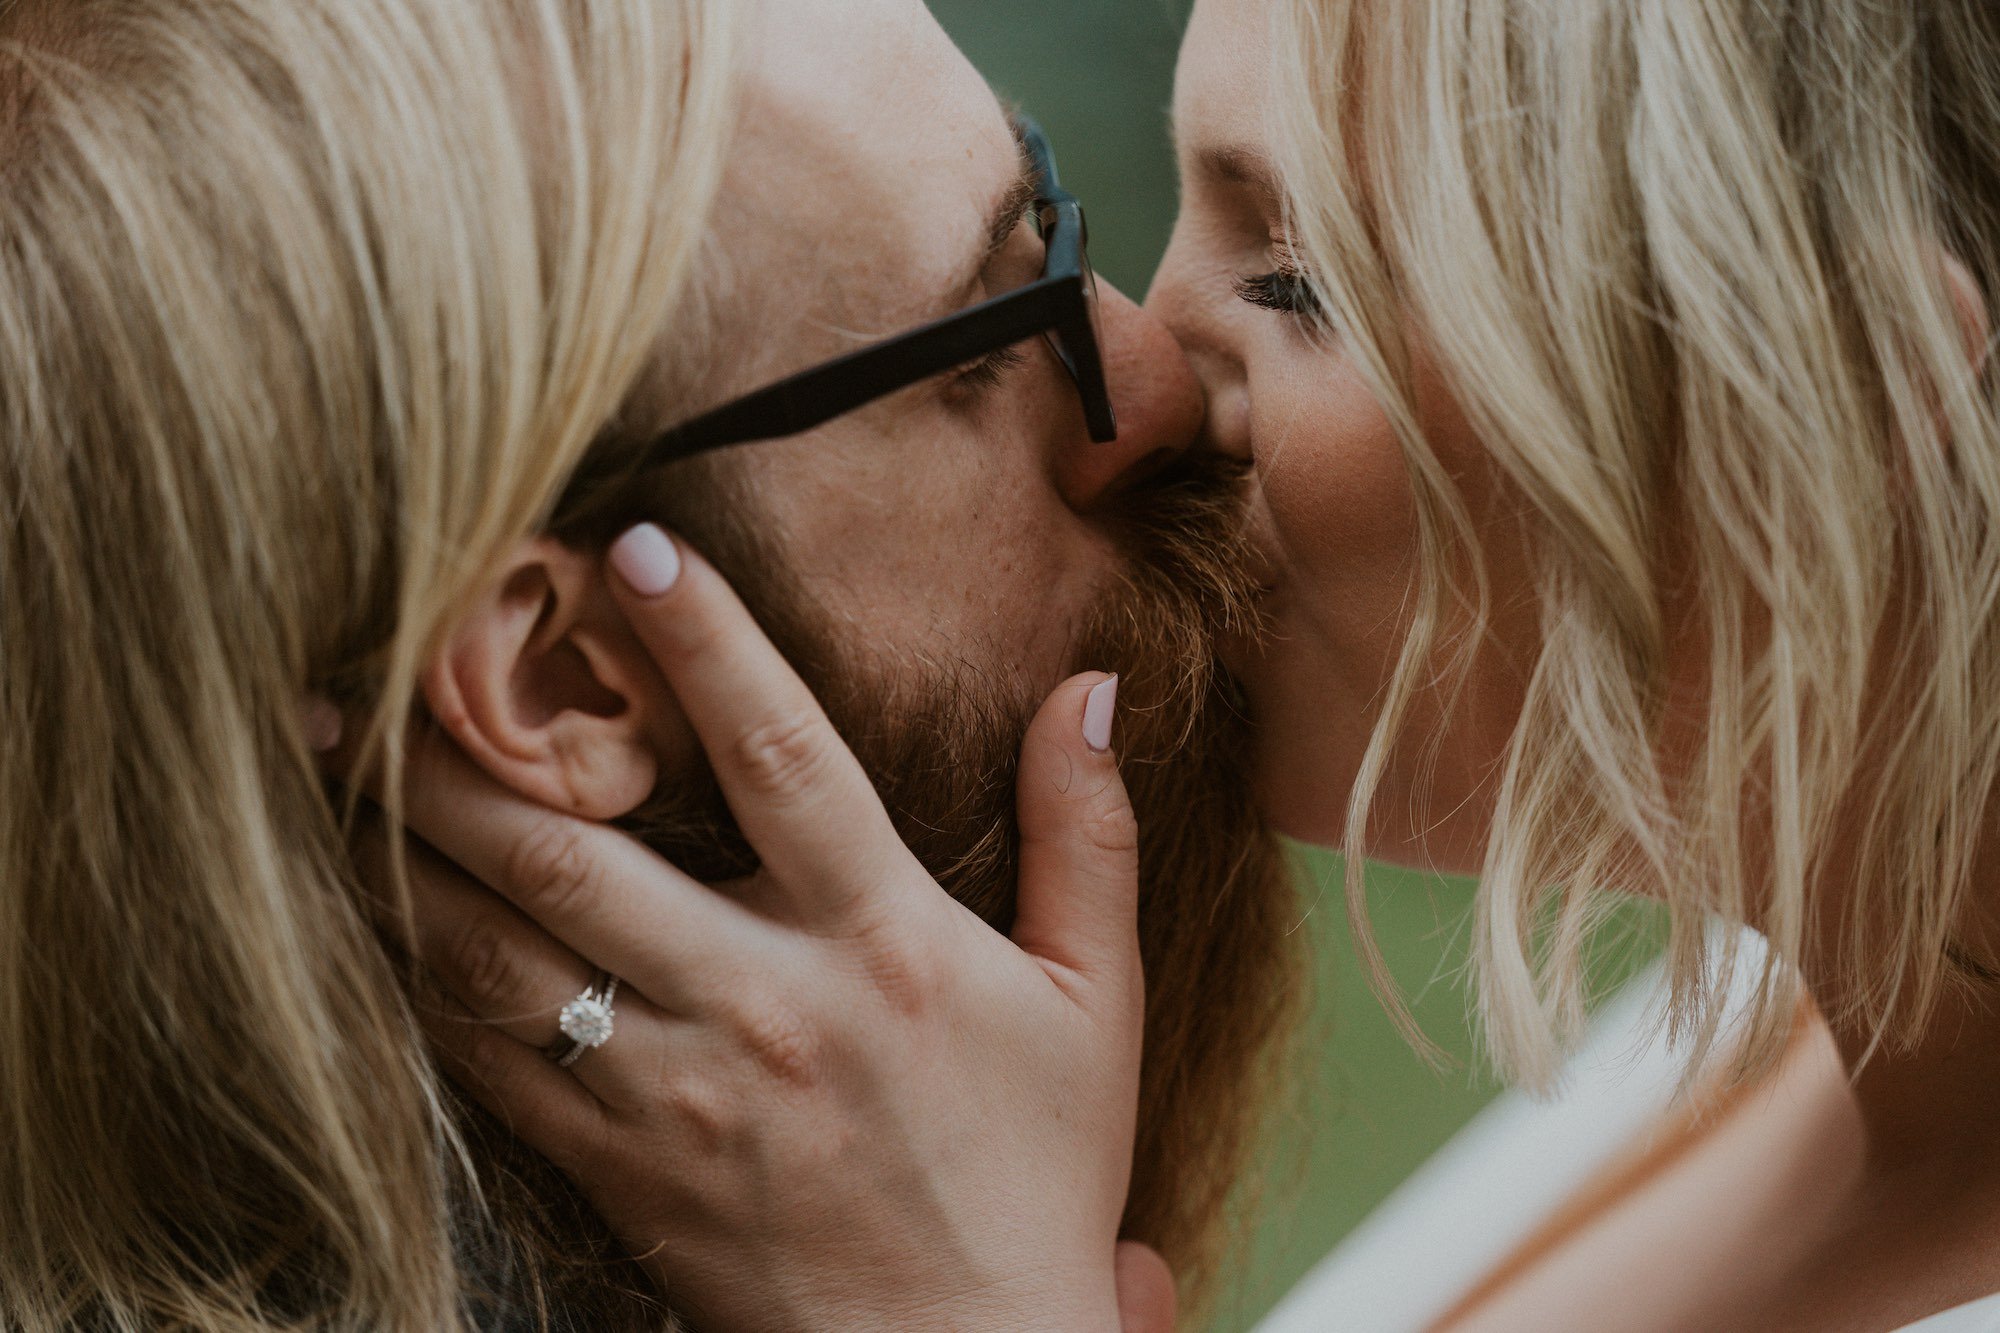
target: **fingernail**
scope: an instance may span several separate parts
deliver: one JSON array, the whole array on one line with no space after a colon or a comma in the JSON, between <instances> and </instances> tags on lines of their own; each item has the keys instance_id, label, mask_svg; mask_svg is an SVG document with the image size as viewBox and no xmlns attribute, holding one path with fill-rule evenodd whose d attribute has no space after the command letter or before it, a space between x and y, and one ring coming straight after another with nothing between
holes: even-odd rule
<instances>
[{"instance_id":1,"label":"fingernail","mask_svg":"<svg viewBox=\"0 0 2000 1333\"><path fill-rule=\"evenodd\" d=\"M326 753L338 747L343 736L344 720L338 708L328 700L318 695L308 695L302 707L302 724L305 737L312 750L317 753Z\"/></svg>"},{"instance_id":2,"label":"fingernail","mask_svg":"<svg viewBox=\"0 0 2000 1333\"><path fill-rule=\"evenodd\" d=\"M648 523L633 528L623 535L612 548L611 561L619 574L641 597L654 598L662 596L674 586L682 570L681 557L672 539L658 526Z\"/></svg>"},{"instance_id":3,"label":"fingernail","mask_svg":"<svg viewBox=\"0 0 2000 1333\"><path fill-rule=\"evenodd\" d=\"M1082 728L1083 737L1088 748L1094 753L1105 754L1111 749L1113 725L1115 717L1119 678L1115 675L1091 689L1087 699Z\"/></svg>"}]
</instances>

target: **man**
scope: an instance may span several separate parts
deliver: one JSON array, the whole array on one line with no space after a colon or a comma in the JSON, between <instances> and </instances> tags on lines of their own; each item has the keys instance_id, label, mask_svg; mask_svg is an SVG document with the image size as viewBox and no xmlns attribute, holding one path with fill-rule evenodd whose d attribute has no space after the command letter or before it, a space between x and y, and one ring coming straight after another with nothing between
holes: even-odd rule
<instances>
[{"instance_id":1,"label":"man","mask_svg":"<svg viewBox=\"0 0 2000 1333\"><path fill-rule=\"evenodd\" d=\"M898 831L942 884L994 926L1009 925L1016 879L1013 778L1023 731L1048 691L1078 669L1119 671L1126 719L1119 744L1142 829L1142 936L1149 978L1147 1069L1128 1229L1198 1281L1211 1270L1218 1219L1253 1123L1244 1092L1288 1014L1293 970L1285 874L1240 779L1241 722L1209 657L1212 635L1245 614L1230 498L1238 465L1196 453L1201 396L1175 344L1157 323L1114 290L1097 292L1094 328L999 344L796 434L749 430L742 445L650 468L657 433L878 341L1045 280L1063 219L1036 207L1053 189L1024 136L916 0L764 0L754 26L736 148L715 221L704 357L657 365L547 537L524 546L466 612L425 678L432 715L485 780L566 814L622 823L671 861L712 882L743 876L756 864L704 768L692 730L622 615L603 574L603 541L633 517L666 521L714 560L811 686L879 789ZM563 1048L558 1009L591 982L592 969L507 905L435 875L422 877L417 948L461 1002L526 1043ZM587 1215L552 1172L491 1125L479 1135L502 1224L484 1263L503 1297L522 1271L534 1272L581 1328L643 1323L654 1285L597 1231L601 1259L571 1265ZM430 782L472 781L466 770L438 769Z\"/></svg>"}]
</instances>

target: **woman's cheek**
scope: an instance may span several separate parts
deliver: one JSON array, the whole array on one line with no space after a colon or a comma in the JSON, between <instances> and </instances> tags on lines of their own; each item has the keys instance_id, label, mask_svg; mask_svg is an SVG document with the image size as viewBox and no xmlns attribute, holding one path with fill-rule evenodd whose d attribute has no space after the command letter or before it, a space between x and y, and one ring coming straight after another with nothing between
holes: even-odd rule
<instances>
[{"instance_id":1,"label":"woman's cheek","mask_svg":"<svg viewBox=\"0 0 2000 1333\"><path fill-rule=\"evenodd\" d=\"M1261 398L1253 385L1253 443L1291 614L1341 680L1376 683L1386 679L1400 640L1400 630L1417 570L1414 514L1406 464L1387 416L1346 364L1322 352L1313 352L1310 369L1297 366Z\"/></svg>"},{"instance_id":2,"label":"woman's cheek","mask_svg":"<svg viewBox=\"0 0 2000 1333\"><path fill-rule=\"evenodd\" d=\"M1252 387L1254 447L1279 573L1270 608L1274 638L1247 682L1260 720L1259 785L1268 812L1284 833L1316 843L1338 842L1344 831L1346 805L1415 612L1420 557L1413 495L1404 453L1388 418L1348 364L1321 351L1306 365ZM1520 547L1521 515L1434 368L1419 360L1415 384L1421 428L1477 526L1474 545L1484 553L1497 604L1463 693L1422 689L1410 703L1402 736L1377 794L1369 837L1374 852L1388 859L1460 870L1477 866L1490 795L1485 782L1502 757L1521 704L1522 665L1534 661L1536 628L1525 555ZM1447 626L1447 637L1470 626Z\"/></svg>"},{"instance_id":3,"label":"woman's cheek","mask_svg":"<svg viewBox=\"0 0 2000 1333\"><path fill-rule=\"evenodd\" d=\"M1402 454L1386 416L1349 370L1323 352L1312 352L1309 363L1251 383L1252 433L1265 513L1278 568L1277 591L1269 603L1273 640L1250 669L1249 691L1259 719L1274 719L1259 729L1259 786L1265 811L1285 834L1319 844L1338 842L1344 822L1346 800L1369 739L1383 687L1392 673L1410 605L1416 558L1410 490Z\"/></svg>"}]
</instances>

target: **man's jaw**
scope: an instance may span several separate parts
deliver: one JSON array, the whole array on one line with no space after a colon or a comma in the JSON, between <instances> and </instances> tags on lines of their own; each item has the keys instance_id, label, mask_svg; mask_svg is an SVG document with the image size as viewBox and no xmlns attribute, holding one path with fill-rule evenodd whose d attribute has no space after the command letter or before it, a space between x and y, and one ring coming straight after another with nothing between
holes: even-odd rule
<instances>
[{"instance_id":1,"label":"man's jaw","mask_svg":"<svg viewBox=\"0 0 2000 1333\"><path fill-rule=\"evenodd\" d=\"M1195 465L1158 480L1130 502L1116 524L1131 565L1076 636L1071 660L1081 669L1110 668L1124 676L1116 744L1142 829L1139 929L1148 985L1145 1074L1125 1234L1158 1248L1181 1275L1194 1305L1220 1266L1231 1190L1253 1156L1266 1088L1287 1066L1284 1042L1299 1009L1298 913L1283 853L1262 823L1250 795L1247 722L1214 649L1216 636L1253 616L1234 475ZM703 541L816 693L878 786L901 834L945 888L999 929L1012 921L1017 857L1013 801L1018 748L1039 698L1008 698L991 673L964 663L934 669L926 682L901 682L893 709L860 671L843 670L804 599L787 599L750 539L735 547ZM467 1105L462 1111L497 1214L495 1295L505 1297L510 1279L532 1272L596 1327L643 1327L653 1298L645 1274L627 1261L561 1175ZM711 777L681 775L626 824L689 873L719 885L757 866Z\"/></svg>"}]
</instances>

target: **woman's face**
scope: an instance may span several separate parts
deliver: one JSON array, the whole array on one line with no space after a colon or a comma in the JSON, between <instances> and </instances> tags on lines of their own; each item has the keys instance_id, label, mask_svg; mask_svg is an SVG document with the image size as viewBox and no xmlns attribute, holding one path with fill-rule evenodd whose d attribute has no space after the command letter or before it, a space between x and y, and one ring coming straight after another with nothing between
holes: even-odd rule
<instances>
[{"instance_id":1,"label":"woman's face","mask_svg":"<svg viewBox=\"0 0 2000 1333\"><path fill-rule=\"evenodd\" d=\"M1275 634L1237 654L1260 729L1259 793L1267 812L1287 835L1324 844L1340 840L1348 799L1410 619L1419 565L1412 495L1402 452L1389 422L1344 349L1309 337L1307 322L1287 307L1297 301L1267 129L1274 0L1199 0L1181 57L1175 106L1183 187L1182 215L1148 304L1184 343L1208 390L1216 446L1254 454L1259 481L1253 506L1269 564L1266 606ZM1371 851L1384 858L1450 870L1476 869L1488 822L1493 771L1519 709L1523 668L1532 655L1533 629L1515 528L1465 418L1418 347L1417 394L1424 430L1444 465L1455 475L1481 533L1496 610L1464 691L1450 708L1445 689L1420 694L1380 788L1370 830Z\"/></svg>"}]
</instances>

